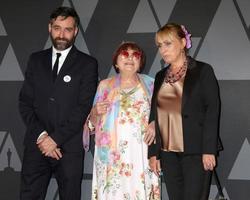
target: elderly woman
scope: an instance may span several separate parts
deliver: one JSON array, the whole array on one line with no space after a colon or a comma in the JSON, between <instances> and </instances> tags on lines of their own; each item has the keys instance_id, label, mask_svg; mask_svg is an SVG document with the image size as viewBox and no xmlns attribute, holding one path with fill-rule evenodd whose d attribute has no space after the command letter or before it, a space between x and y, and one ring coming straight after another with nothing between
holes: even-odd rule
<instances>
[{"instance_id":1,"label":"elderly woman","mask_svg":"<svg viewBox=\"0 0 250 200\"><path fill-rule=\"evenodd\" d=\"M93 107L90 114L89 119L86 123L91 131L95 131L95 147L92 192L92 199L104 200L133 199L147 200L152 199L159 199L159 188L157 176L149 170L147 155L148 151L147 144L153 141L152 127L148 127L148 123L150 108L150 103L153 87L153 79L146 75L139 74L144 64L145 58L143 51L137 44L130 42L124 42L118 48L113 56L113 62L117 75L101 81L98 87Z\"/></svg>"},{"instance_id":2,"label":"elderly woman","mask_svg":"<svg viewBox=\"0 0 250 200\"><path fill-rule=\"evenodd\" d=\"M168 66L160 71L156 74L153 94L151 106L150 123L155 123L156 131L156 135L155 142L149 146L150 168L158 175L160 168L160 162L170 200L200 200L202 195L205 178L216 165L216 161L220 107L219 89L215 75L211 66L203 62L197 61L187 55L187 51L191 46L190 34L187 31L184 26L171 23L163 26L156 34L155 40L162 58Z\"/></svg>"}]
</instances>

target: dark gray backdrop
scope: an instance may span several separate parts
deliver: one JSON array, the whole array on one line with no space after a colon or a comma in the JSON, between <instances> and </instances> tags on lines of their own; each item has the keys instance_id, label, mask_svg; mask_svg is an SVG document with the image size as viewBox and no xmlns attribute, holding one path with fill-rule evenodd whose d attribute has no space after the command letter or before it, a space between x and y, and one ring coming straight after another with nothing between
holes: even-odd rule
<instances>
[{"instance_id":1,"label":"dark gray backdrop","mask_svg":"<svg viewBox=\"0 0 250 200\"><path fill-rule=\"evenodd\" d=\"M17 107L18 94L24 77L27 59L31 52L40 50L49 47L50 43L47 30L49 13L56 7L62 5L74 7L80 15L81 20L80 31L77 38L76 44L78 48L90 54L98 59L100 67L99 71L101 80L115 73L111 66L111 59L114 49L124 40L136 41L145 51L147 56L147 62L144 73L154 76L161 67L160 57L154 43L154 35L156 30L167 22L174 22L186 25L192 34L193 45L190 54L196 58L209 63L213 66L220 85L222 108L220 133L225 149L219 157L218 173L225 193L228 199L235 200L242 200L249 199L250 193L250 104L250 94L249 90L250 82L250 11L250 0L211 0L207 1L195 0L66 0L44 0L40 1L28 0L0 0L0 7L0 135L0 200L18 200L20 172L23 149L22 143L25 129L18 112ZM92 171L92 153L86 153L83 186L83 199L90 199ZM58 199L57 187L54 179L52 178L46 200ZM210 197L215 198L217 191L216 186L212 185ZM163 187L163 199L168 199L165 187Z\"/></svg>"}]
</instances>

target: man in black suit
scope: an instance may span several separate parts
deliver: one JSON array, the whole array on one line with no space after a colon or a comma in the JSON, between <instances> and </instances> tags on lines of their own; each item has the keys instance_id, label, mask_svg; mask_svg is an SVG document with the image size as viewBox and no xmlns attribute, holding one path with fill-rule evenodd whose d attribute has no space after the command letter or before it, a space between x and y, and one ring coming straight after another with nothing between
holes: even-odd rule
<instances>
[{"instance_id":1,"label":"man in black suit","mask_svg":"<svg viewBox=\"0 0 250 200\"><path fill-rule=\"evenodd\" d=\"M34 53L30 56L23 86L20 93L19 102L20 113L27 127L24 143L25 146L21 176L21 187L20 200L36 200L45 199L47 188L52 174L54 174L58 184L60 200L79 200L81 195L81 185L83 170L83 164L84 154L82 144L82 126L89 113L96 90L98 77L97 62L94 58L78 50L74 45L75 38L78 32L79 18L74 9L66 7L59 7L50 15L49 31L53 46L52 48Z\"/></svg>"}]
</instances>

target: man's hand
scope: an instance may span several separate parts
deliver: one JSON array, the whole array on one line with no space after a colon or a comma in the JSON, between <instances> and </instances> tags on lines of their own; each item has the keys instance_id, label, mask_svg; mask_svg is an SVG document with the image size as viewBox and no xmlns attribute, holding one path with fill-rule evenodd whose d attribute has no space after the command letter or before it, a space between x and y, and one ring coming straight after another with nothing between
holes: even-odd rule
<instances>
[{"instance_id":1,"label":"man's hand","mask_svg":"<svg viewBox=\"0 0 250 200\"><path fill-rule=\"evenodd\" d=\"M46 156L51 156L49 157L55 158L59 160L62 156L61 151L60 153L60 149L57 148L57 144L55 142L50 136L46 135L42 136L40 136L42 137L38 139L37 143L38 147L42 153L43 154Z\"/></svg>"},{"instance_id":2,"label":"man's hand","mask_svg":"<svg viewBox=\"0 0 250 200\"><path fill-rule=\"evenodd\" d=\"M55 149L55 150L51 152L48 156L57 160L61 159L62 158L62 154L60 149L58 148Z\"/></svg>"}]
</instances>

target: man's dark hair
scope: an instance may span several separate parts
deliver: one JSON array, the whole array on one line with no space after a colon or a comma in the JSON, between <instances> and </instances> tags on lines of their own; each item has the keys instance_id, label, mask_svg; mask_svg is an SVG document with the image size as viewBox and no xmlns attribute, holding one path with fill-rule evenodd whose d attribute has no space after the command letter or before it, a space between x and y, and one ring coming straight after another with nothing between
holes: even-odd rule
<instances>
[{"instance_id":1,"label":"man's dark hair","mask_svg":"<svg viewBox=\"0 0 250 200\"><path fill-rule=\"evenodd\" d=\"M56 8L51 14L50 17L50 23L51 23L55 20L56 20L57 17L60 16L64 17L66 19L68 17L73 17L75 21L75 25L78 26L80 22L80 19L77 13L74 8L68 7L60 7Z\"/></svg>"}]
</instances>

